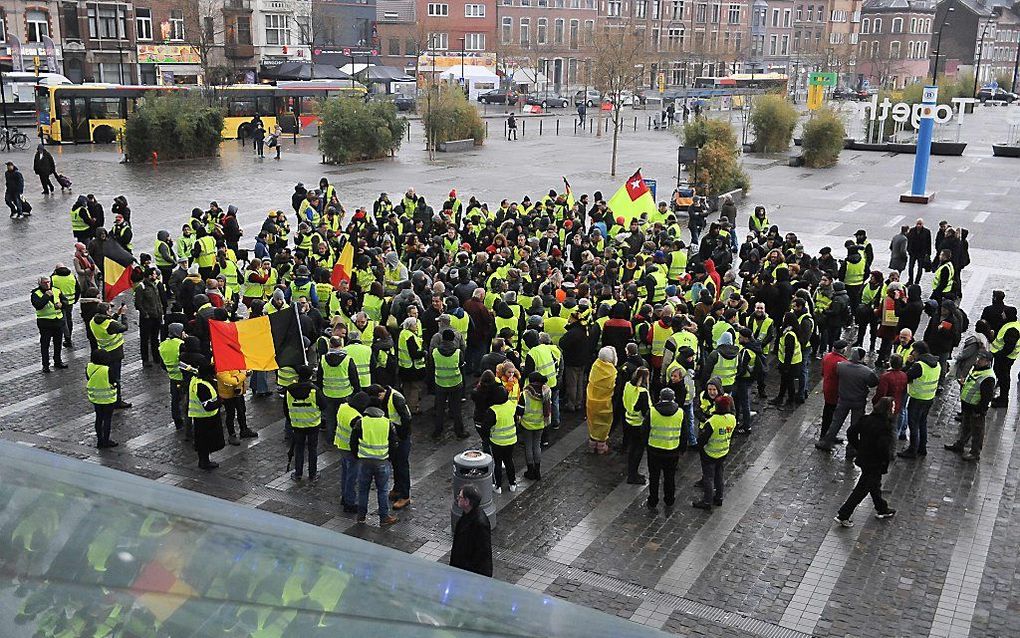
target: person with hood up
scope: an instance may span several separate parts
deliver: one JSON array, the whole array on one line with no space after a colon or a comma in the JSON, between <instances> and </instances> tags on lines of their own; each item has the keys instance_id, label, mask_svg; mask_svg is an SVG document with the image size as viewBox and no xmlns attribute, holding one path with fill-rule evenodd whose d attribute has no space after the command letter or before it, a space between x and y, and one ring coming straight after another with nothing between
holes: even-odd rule
<instances>
[{"instance_id":1,"label":"person with hood up","mask_svg":"<svg viewBox=\"0 0 1020 638\"><path fill-rule=\"evenodd\" d=\"M158 230L153 253L155 264L161 274L162 281L167 284L171 281L171 277L174 267L178 260L178 256L173 247L173 241L167 230Z\"/></svg>"},{"instance_id":2,"label":"person with hood up","mask_svg":"<svg viewBox=\"0 0 1020 638\"><path fill-rule=\"evenodd\" d=\"M733 335L728 331L720 334L715 347L708 356L703 367L703 373L705 380L713 378L719 379L724 394L731 394L737 378L738 358L740 351L739 346L733 344Z\"/></svg>"},{"instance_id":3,"label":"person with hood up","mask_svg":"<svg viewBox=\"0 0 1020 638\"><path fill-rule=\"evenodd\" d=\"M343 347L343 339L334 335L328 339L328 350L320 359L316 374L316 385L322 389L320 401L327 440L334 440L337 424L337 410L349 397L362 389L356 363Z\"/></svg>"},{"instance_id":4,"label":"person with hood up","mask_svg":"<svg viewBox=\"0 0 1020 638\"><path fill-rule=\"evenodd\" d=\"M238 222L237 218L238 208L234 205L228 205L227 211L221 219L223 237L227 247L236 252L239 250L239 241L244 233Z\"/></svg>"},{"instance_id":5,"label":"person with hood up","mask_svg":"<svg viewBox=\"0 0 1020 638\"><path fill-rule=\"evenodd\" d=\"M586 405L589 436L589 450L601 454L609 453L608 439L613 420L613 403L616 388L617 360L615 349L607 346L600 349L598 355L590 370L586 394Z\"/></svg>"},{"instance_id":6,"label":"person with hood up","mask_svg":"<svg viewBox=\"0 0 1020 638\"><path fill-rule=\"evenodd\" d=\"M705 273L706 277L706 287L710 280L714 287L712 290L715 300L719 300L722 289L722 277L718 271L714 259L706 259L704 262Z\"/></svg>"},{"instance_id":7,"label":"person with hood up","mask_svg":"<svg viewBox=\"0 0 1020 638\"><path fill-rule=\"evenodd\" d=\"M409 276L408 269L401 262L397 253L392 250L384 254L384 276L383 280L385 291L387 295L395 295L397 292L397 284L402 281L408 280Z\"/></svg>"},{"instance_id":8,"label":"person with hood up","mask_svg":"<svg viewBox=\"0 0 1020 638\"><path fill-rule=\"evenodd\" d=\"M898 330L909 329L911 333L917 333L922 316L924 312L924 301L922 297L922 291L920 285L914 284L907 286L907 295L906 302L899 308L898 315Z\"/></svg>"},{"instance_id":9,"label":"person with hood up","mask_svg":"<svg viewBox=\"0 0 1020 638\"><path fill-rule=\"evenodd\" d=\"M819 353L827 352L834 342L840 339L843 330L847 325L852 316L851 299L843 281L835 281L832 285L832 298L827 307L819 313Z\"/></svg>"},{"instance_id":10,"label":"person with hood up","mask_svg":"<svg viewBox=\"0 0 1020 638\"><path fill-rule=\"evenodd\" d=\"M250 372L246 370L230 370L216 373L217 390L225 412L225 423L228 436L228 444L239 447L240 442L235 429L235 418L239 427L240 438L257 438L257 434L249 429L246 416L245 395L248 387Z\"/></svg>"},{"instance_id":11,"label":"person with hood up","mask_svg":"<svg viewBox=\"0 0 1020 638\"><path fill-rule=\"evenodd\" d=\"M221 403L213 383L215 379L215 371L211 363L204 361L189 381L189 399L188 416L193 425L194 435L194 447L199 459L199 468L208 470L217 468L219 464L210 460L209 455L225 447L220 414Z\"/></svg>"},{"instance_id":12,"label":"person with hood up","mask_svg":"<svg viewBox=\"0 0 1020 638\"><path fill-rule=\"evenodd\" d=\"M941 372L941 368L938 358L930 352L928 344L922 341L914 343L912 351L908 359L909 364L906 370L908 382L907 391L909 399L907 405L907 418L909 430L909 446L896 454L902 458L913 459L927 454L927 418L938 388Z\"/></svg>"},{"instance_id":13,"label":"person with hood up","mask_svg":"<svg viewBox=\"0 0 1020 638\"><path fill-rule=\"evenodd\" d=\"M24 177L13 162L7 160L5 175L5 202L11 210L10 219L21 218L31 214L24 212L23 198L24 188Z\"/></svg>"},{"instance_id":14,"label":"person with hood up","mask_svg":"<svg viewBox=\"0 0 1020 638\"><path fill-rule=\"evenodd\" d=\"M814 444L817 449L830 452L839 440L838 434L849 414L851 427L862 418L872 388L877 387L879 379L874 370L863 362L867 354L864 348L851 348L849 360L836 363L837 401L831 424L826 431L821 432L820 440Z\"/></svg>"},{"instance_id":15,"label":"person with hood up","mask_svg":"<svg viewBox=\"0 0 1020 638\"><path fill-rule=\"evenodd\" d=\"M164 302L165 294L159 281L159 271L154 268L149 268L144 278L134 286L134 306L138 312L139 342L143 367L149 368L152 364L150 360L159 362L161 358L159 352L160 334L165 308Z\"/></svg>"},{"instance_id":16,"label":"person with hood up","mask_svg":"<svg viewBox=\"0 0 1020 638\"><path fill-rule=\"evenodd\" d=\"M372 383L393 387L397 386L398 381L397 377L398 365L397 355L392 336L387 328L381 325L376 325L373 330L371 346L372 350L370 365ZM365 338L363 335L363 343Z\"/></svg>"},{"instance_id":17,"label":"person with hood up","mask_svg":"<svg viewBox=\"0 0 1020 638\"><path fill-rule=\"evenodd\" d=\"M61 306L64 321L63 332L63 346L72 347L71 336L73 329L73 318L72 311L74 306L80 299L82 289L77 279L63 263L57 263L50 278L51 286L62 293L65 301Z\"/></svg>"},{"instance_id":18,"label":"person with hood up","mask_svg":"<svg viewBox=\"0 0 1020 638\"><path fill-rule=\"evenodd\" d=\"M311 382L312 370L308 365L301 365L296 367L297 381L286 388L285 395L286 408L292 429L291 446L294 457L294 470L290 477L296 481L301 480L304 470L306 452L308 464L308 479L314 481L317 477L317 457L318 437L321 420L321 412L318 388Z\"/></svg>"},{"instance_id":19,"label":"person with hood up","mask_svg":"<svg viewBox=\"0 0 1020 638\"><path fill-rule=\"evenodd\" d=\"M436 441L440 440L448 409L453 419L455 436L459 439L464 439L469 436L464 428L461 404L464 394L464 384L463 373L464 363L462 349L458 347L456 342L457 333L448 327L439 334L440 343L430 351L430 360L434 375L435 389L435 418L432 439Z\"/></svg>"},{"instance_id":20,"label":"person with hood up","mask_svg":"<svg viewBox=\"0 0 1020 638\"><path fill-rule=\"evenodd\" d=\"M494 412L489 408L505 403L509 400L509 395L504 385L499 381L491 370L484 370L480 376L477 384L472 392L472 399L474 406L474 426L480 438L483 452L491 453L491 448L489 444L489 437L490 431L495 422Z\"/></svg>"},{"instance_id":21,"label":"person with hood up","mask_svg":"<svg viewBox=\"0 0 1020 638\"><path fill-rule=\"evenodd\" d=\"M33 172L38 175L42 188L42 195L52 194L55 190L53 185L50 180L50 176L56 176L55 162L53 157L43 144L39 144L33 160ZM63 193L65 187L61 184Z\"/></svg>"},{"instance_id":22,"label":"person with hood up","mask_svg":"<svg viewBox=\"0 0 1020 638\"><path fill-rule=\"evenodd\" d=\"M680 454L684 414L679 408L673 389L665 388L659 392L659 400L648 408L648 426L643 428L647 437L646 445L649 474L649 492L646 504L649 509L653 510L658 506L660 483L663 491L663 501L668 515L675 502L675 475Z\"/></svg>"},{"instance_id":23,"label":"person with hood up","mask_svg":"<svg viewBox=\"0 0 1020 638\"><path fill-rule=\"evenodd\" d=\"M895 516L896 510L890 507L882 495L882 477L887 471L894 443L893 428L893 400L888 396L877 401L872 411L850 427L847 432L848 444L857 451L854 462L862 472L855 487L834 518L843 527L852 527L854 523L851 518L857 506L870 494L876 510L876 519L887 519Z\"/></svg>"},{"instance_id":24,"label":"person with hood up","mask_svg":"<svg viewBox=\"0 0 1020 638\"><path fill-rule=\"evenodd\" d=\"M523 477L533 480L541 480L541 449L542 435L552 416L552 393L546 382L546 377L540 372L533 371L527 377L527 383L519 398L516 417L521 425L521 434L524 444L527 469Z\"/></svg>"},{"instance_id":25,"label":"person with hood up","mask_svg":"<svg viewBox=\"0 0 1020 638\"><path fill-rule=\"evenodd\" d=\"M87 198L83 195L79 195L72 207L70 212L71 230L77 242L86 242L93 238L95 233L95 223L89 211Z\"/></svg>"},{"instance_id":26,"label":"person with hood up","mask_svg":"<svg viewBox=\"0 0 1020 638\"><path fill-rule=\"evenodd\" d=\"M730 440L736 425L736 419L733 413L733 403L731 397L724 395L715 397L713 413L702 425L698 439L701 450L700 454L702 470L701 486L703 490L703 498L692 502L692 507L711 511L712 506L722 506L724 495L724 464L730 448Z\"/></svg>"}]
</instances>

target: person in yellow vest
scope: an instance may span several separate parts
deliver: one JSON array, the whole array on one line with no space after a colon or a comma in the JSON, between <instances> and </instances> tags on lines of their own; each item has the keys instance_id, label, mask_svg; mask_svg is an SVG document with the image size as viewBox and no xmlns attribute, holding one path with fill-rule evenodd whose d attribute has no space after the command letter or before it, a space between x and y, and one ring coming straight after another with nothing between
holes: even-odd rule
<instances>
[{"instance_id":1,"label":"person in yellow vest","mask_svg":"<svg viewBox=\"0 0 1020 638\"><path fill-rule=\"evenodd\" d=\"M716 346L708 356L703 367L703 373L705 380L712 378L719 378L724 394L731 394L737 378L738 360L740 352L740 347L734 344L731 332L727 331L721 333L716 342Z\"/></svg>"},{"instance_id":2,"label":"person in yellow vest","mask_svg":"<svg viewBox=\"0 0 1020 638\"><path fill-rule=\"evenodd\" d=\"M411 504L410 491L411 484L409 458L412 444L411 435L412 417L404 396L399 392L391 387L374 384L367 388L367 393L374 403L384 411L387 418L395 430L397 438L396 444L389 450L393 476L393 486L388 495L395 510L403 509Z\"/></svg>"},{"instance_id":3,"label":"person in yellow vest","mask_svg":"<svg viewBox=\"0 0 1020 638\"><path fill-rule=\"evenodd\" d=\"M367 517L369 492L374 482L377 494L378 512L381 527L392 525L400 520L388 513L390 508L387 490L392 472L389 460L391 451L398 443L396 431L393 425L380 408L368 406L359 422L351 427L350 447L358 457L358 508L357 523L364 523Z\"/></svg>"},{"instance_id":4,"label":"person in yellow vest","mask_svg":"<svg viewBox=\"0 0 1020 638\"><path fill-rule=\"evenodd\" d=\"M519 398L516 417L521 425L521 435L524 443L527 468L523 477L533 480L541 480L541 460L542 434L549 423L552 413L552 393L546 382L546 378L541 372L533 371L527 377L528 383L523 390Z\"/></svg>"},{"instance_id":5,"label":"person in yellow vest","mask_svg":"<svg viewBox=\"0 0 1020 638\"><path fill-rule=\"evenodd\" d=\"M736 427L736 419L733 413L733 403L731 397L722 395L716 398L714 413L701 427L698 441L701 448L701 459L702 473L701 486L703 490L703 499L693 501L692 506L700 509L711 510L713 506L722 506L724 496L724 464L729 452L731 436Z\"/></svg>"},{"instance_id":6,"label":"person in yellow vest","mask_svg":"<svg viewBox=\"0 0 1020 638\"><path fill-rule=\"evenodd\" d=\"M494 421L489 433L490 447L494 462L493 484L495 493L501 494L503 474L505 470L509 491L516 492L516 479L513 455L513 449L517 442L517 414L518 402L517 398L510 398L505 403L493 405L490 409L494 415Z\"/></svg>"},{"instance_id":7,"label":"person in yellow vest","mask_svg":"<svg viewBox=\"0 0 1020 638\"><path fill-rule=\"evenodd\" d=\"M321 410L319 400L319 389L311 382L312 370L307 364L296 367L297 382L287 387L285 395L286 409L289 416L292 429L291 448L294 459L294 471L290 477L296 481L302 479L306 452L308 464L308 478L312 481L317 480L317 459L318 437L321 421Z\"/></svg>"},{"instance_id":8,"label":"person in yellow vest","mask_svg":"<svg viewBox=\"0 0 1020 638\"><path fill-rule=\"evenodd\" d=\"M105 352L98 350L92 354L90 362L86 365L86 387L88 399L93 406L95 413L95 428L97 439L96 447L102 449L115 447L119 444L110 439L113 412L117 394L115 384L110 378L110 369L107 364L108 358Z\"/></svg>"},{"instance_id":9,"label":"person in yellow vest","mask_svg":"<svg viewBox=\"0 0 1020 638\"><path fill-rule=\"evenodd\" d=\"M962 412L962 418L957 438L954 443L944 445L945 449L963 454L962 458L968 461L979 462L983 444L986 414L996 391L995 375L991 368L994 354L986 350L980 350L977 355L974 366L964 379L959 381L961 386L960 397ZM965 451L969 442L970 452Z\"/></svg>"},{"instance_id":10,"label":"person in yellow vest","mask_svg":"<svg viewBox=\"0 0 1020 638\"><path fill-rule=\"evenodd\" d=\"M992 401L991 407L1000 408L1007 407L1011 381L1010 376L1013 365L1020 354L1020 323L1017 319L1017 311L1015 307L1005 306L1003 313L1003 318L1005 322L997 331L989 349L993 356L993 368L999 391L998 397Z\"/></svg>"},{"instance_id":11,"label":"person in yellow vest","mask_svg":"<svg viewBox=\"0 0 1020 638\"><path fill-rule=\"evenodd\" d=\"M215 469L219 464L210 460L210 454L224 448L225 444L220 416L220 401L213 383L215 379L215 370L211 364L203 363L189 382L189 392L188 415L193 423L194 433L194 444L199 460L199 468L204 469Z\"/></svg>"},{"instance_id":12,"label":"person in yellow vest","mask_svg":"<svg viewBox=\"0 0 1020 638\"><path fill-rule=\"evenodd\" d=\"M215 238L206 232L205 228L199 228L196 234L197 238L191 253L199 267L199 273L202 279L206 280L214 278L216 271L216 259L217 251Z\"/></svg>"},{"instance_id":13,"label":"person in yellow vest","mask_svg":"<svg viewBox=\"0 0 1020 638\"><path fill-rule=\"evenodd\" d=\"M372 384L372 364L373 350L371 344L374 329L364 333L358 329L353 329L348 332L346 350L347 354L354 362L356 368L358 383L361 388L366 388Z\"/></svg>"},{"instance_id":14,"label":"person in yellow vest","mask_svg":"<svg viewBox=\"0 0 1020 638\"><path fill-rule=\"evenodd\" d=\"M432 436L433 441L440 441L448 409L453 419L455 436L459 439L465 439L469 436L464 427L461 403L464 393L463 369L465 364L463 357L463 350L456 346L456 333L451 329L447 328L440 333L440 342L430 353L431 366L434 374L435 390L435 418Z\"/></svg>"},{"instance_id":15,"label":"person in yellow vest","mask_svg":"<svg viewBox=\"0 0 1020 638\"><path fill-rule=\"evenodd\" d=\"M852 312L860 304L861 296L867 275L867 265L864 256L860 254L859 247L851 239L845 243L847 250L847 258L841 263L838 279L843 282L850 300L850 308Z\"/></svg>"},{"instance_id":16,"label":"person in yellow vest","mask_svg":"<svg viewBox=\"0 0 1020 638\"><path fill-rule=\"evenodd\" d=\"M782 409L789 408L800 394L798 386L803 359L803 352L796 332L797 318L792 312L787 312L783 320L783 328L778 341L778 364L780 375L779 395L768 403Z\"/></svg>"},{"instance_id":17,"label":"person in yellow vest","mask_svg":"<svg viewBox=\"0 0 1020 638\"><path fill-rule=\"evenodd\" d=\"M532 371L536 371L544 376L551 393L551 415L550 428L554 430L560 428L560 380L563 370L563 358L561 350L556 346L552 345L551 336L545 332L540 332L538 336L539 344L535 347L530 349L526 357L524 364L523 376L527 377ZM543 439L543 444L547 446L547 434Z\"/></svg>"},{"instance_id":18,"label":"person in yellow vest","mask_svg":"<svg viewBox=\"0 0 1020 638\"><path fill-rule=\"evenodd\" d=\"M320 403L322 407L324 429L327 440L333 440L337 426L336 415L340 405L345 402L354 394L363 389L357 364L344 347L343 340L334 334L329 339L327 352L321 356L316 374L316 384L321 390Z\"/></svg>"},{"instance_id":19,"label":"person in yellow vest","mask_svg":"<svg viewBox=\"0 0 1020 638\"><path fill-rule=\"evenodd\" d=\"M934 269L931 298L937 301L941 301L944 297L952 291L955 274L955 270L952 258L952 252L944 249L939 252L938 258L938 262Z\"/></svg>"},{"instance_id":20,"label":"person in yellow vest","mask_svg":"<svg viewBox=\"0 0 1020 638\"><path fill-rule=\"evenodd\" d=\"M660 483L662 488L662 498L668 515L675 502L675 475L680 454L684 415L677 402L674 390L664 387L659 393L659 400L648 410L647 453L649 476L649 490L646 506L653 511L658 506Z\"/></svg>"},{"instance_id":21,"label":"person in yellow vest","mask_svg":"<svg viewBox=\"0 0 1020 638\"><path fill-rule=\"evenodd\" d=\"M907 409L907 418L909 430L909 447L897 453L899 457L913 459L927 454L927 418L938 388L941 372L941 368L938 358L931 354L927 342L915 342L911 356L911 365L906 369L908 379L907 394L909 398Z\"/></svg>"},{"instance_id":22,"label":"person in yellow vest","mask_svg":"<svg viewBox=\"0 0 1020 638\"><path fill-rule=\"evenodd\" d=\"M45 374L50 372L49 358L50 354L50 344L52 341L54 366L61 369L68 367L63 362L61 356L62 337L64 329L64 306L69 305L68 301L61 290L52 287L50 278L41 276L38 280L38 286L31 292L30 300L35 310L37 327L39 331L42 362L42 370Z\"/></svg>"},{"instance_id":23,"label":"person in yellow vest","mask_svg":"<svg viewBox=\"0 0 1020 638\"><path fill-rule=\"evenodd\" d=\"M353 428L360 428L362 416L370 404L370 396L365 392L360 392L353 395L348 402L340 404L334 417L336 424L335 434L333 438L333 444L339 450L341 457L341 473L340 488L342 509L346 513L358 513L358 483L359 461L356 449L350 447Z\"/></svg>"},{"instance_id":24,"label":"person in yellow vest","mask_svg":"<svg viewBox=\"0 0 1020 638\"><path fill-rule=\"evenodd\" d=\"M421 338L418 334L419 326L418 318L409 317L404 320L398 336L397 345L398 376L401 383L401 387L413 415L417 415L422 413L421 401L425 390L426 372L426 352Z\"/></svg>"},{"instance_id":25,"label":"person in yellow vest","mask_svg":"<svg viewBox=\"0 0 1020 638\"><path fill-rule=\"evenodd\" d=\"M650 372L646 366L636 370L624 386L622 394L624 447L627 451L627 484L645 485L645 478L638 471L647 443L650 402L649 389Z\"/></svg>"},{"instance_id":26,"label":"person in yellow vest","mask_svg":"<svg viewBox=\"0 0 1020 638\"><path fill-rule=\"evenodd\" d=\"M176 429L182 431L185 427L185 407L182 399L187 396L187 389L183 384L183 374L180 368L180 351L183 344L184 326L180 323L171 323L168 327L168 337L159 345L159 352L163 367L166 371L169 379L170 391L170 406L172 419Z\"/></svg>"},{"instance_id":27,"label":"person in yellow vest","mask_svg":"<svg viewBox=\"0 0 1020 638\"><path fill-rule=\"evenodd\" d=\"M65 300L61 307L64 322L63 331L63 346L72 347L71 337L73 326L73 318L72 311L74 306L80 299L82 290L74 273L62 263L57 263L50 279L51 287L61 292Z\"/></svg>"}]
</instances>

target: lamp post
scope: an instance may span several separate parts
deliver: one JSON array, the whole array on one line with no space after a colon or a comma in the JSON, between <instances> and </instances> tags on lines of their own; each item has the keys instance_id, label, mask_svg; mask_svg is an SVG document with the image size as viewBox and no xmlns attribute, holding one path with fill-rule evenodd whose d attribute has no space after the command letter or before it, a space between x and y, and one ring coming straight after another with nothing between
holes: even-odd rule
<instances>
[{"instance_id":1,"label":"lamp post","mask_svg":"<svg viewBox=\"0 0 1020 638\"><path fill-rule=\"evenodd\" d=\"M465 93L466 96L468 93L465 81L465 65L466 43L466 35L459 38L461 45L461 76L460 80L462 89Z\"/></svg>"},{"instance_id":2,"label":"lamp post","mask_svg":"<svg viewBox=\"0 0 1020 638\"><path fill-rule=\"evenodd\" d=\"M977 93L978 81L979 76L985 36L992 21L990 16L985 23L980 38L978 48L974 78L974 83L972 93L975 97Z\"/></svg>"},{"instance_id":3,"label":"lamp post","mask_svg":"<svg viewBox=\"0 0 1020 638\"><path fill-rule=\"evenodd\" d=\"M940 52L940 48L941 38L945 27L950 26L947 21L951 12L955 11L954 6L948 6L938 30L938 36L936 42L934 64L932 74L932 83L933 85L937 83L937 75Z\"/></svg>"}]
</instances>

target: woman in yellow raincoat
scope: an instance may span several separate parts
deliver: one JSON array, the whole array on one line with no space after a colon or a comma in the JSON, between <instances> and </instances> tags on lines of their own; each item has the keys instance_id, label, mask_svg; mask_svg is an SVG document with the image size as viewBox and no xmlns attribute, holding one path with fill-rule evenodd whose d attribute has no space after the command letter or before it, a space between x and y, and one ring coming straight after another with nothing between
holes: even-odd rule
<instances>
[{"instance_id":1,"label":"woman in yellow raincoat","mask_svg":"<svg viewBox=\"0 0 1020 638\"><path fill-rule=\"evenodd\" d=\"M613 397L616 385L617 369L617 355L614 347L608 346L600 350L590 372L586 395L587 418L589 433L589 450L605 455L608 451L608 440L613 418Z\"/></svg>"}]
</instances>

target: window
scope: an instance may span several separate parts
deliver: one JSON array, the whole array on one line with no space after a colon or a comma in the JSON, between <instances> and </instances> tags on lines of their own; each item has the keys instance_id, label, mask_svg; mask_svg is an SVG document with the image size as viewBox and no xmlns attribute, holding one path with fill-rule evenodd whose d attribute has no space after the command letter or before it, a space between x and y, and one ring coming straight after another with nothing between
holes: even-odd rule
<instances>
[{"instance_id":1,"label":"window","mask_svg":"<svg viewBox=\"0 0 1020 638\"><path fill-rule=\"evenodd\" d=\"M482 33L467 33L465 39L465 50L470 51L485 51L485 35Z\"/></svg>"},{"instance_id":2,"label":"window","mask_svg":"<svg viewBox=\"0 0 1020 638\"><path fill-rule=\"evenodd\" d=\"M416 56L420 53L419 49L418 44L414 39L406 39L404 43L405 47L405 55L410 56Z\"/></svg>"},{"instance_id":3,"label":"window","mask_svg":"<svg viewBox=\"0 0 1020 638\"><path fill-rule=\"evenodd\" d=\"M931 19L926 19L925 22L924 33L931 33Z\"/></svg>"},{"instance_id":4,"label":"window","mask_svg":"<svg viewBox=\"0 0 1020 638\"><path fill-rule=\"evenodd\" d=\"M449 15L449 5L444 3L429 3L427 9L428 16L435 17L445 17Z\"/></svg>"},{"instance_id":5,"label":"window","mask_svg":"<svg viewBox=\"0 0 1020 638\"><path fill-rule=\"evenodd\" d=\"M915 42L913 41L908 42L908 46L907 59L914 59L916 53L915 48Z\"/></svg>"},{"instance_id":6,"label":"window","mask_svg":"<svg viewBox=\"0 0 1020 638\"><path fill-rule=\"evenodd\" d=\"M912 18L910 19L910 23L909 32L912 33L916 33L917 31L917 20L916 18Z\"/></svg>"},{"instance_id":7,"label":"window","mask_svg":"<svg viewBox=\"0 0 1020 638\"><path fill-rule=\"evenodd\" d=\"M671 5L671 19L675 21L679 21L683 20L684 14L684 0L672 0Z\"/></svg>"},{"instance_id":8,"label":"window","mask_svg":"<svg viewBox=\"0 0 1020 638\"><path fill-rule=\"evenodd\" d=\"M892 24L891 33L901 33L903 29L903 19L898 17L892 20Z\"/></svg>"},{"instance_id":9,"label":"window","mask_svg":"<svg viewBox=\"0 0 1020 638\"><path fill-rule=\"evenodd\" d=\"M27 38L28 42L41 42L43 36L49 36L48 14L44 11L30 10L26 12Z\"/></svg>"},{"instance_id":10,"label":"window","mask_svg":"<svg viewBox=\"0 0 1020 638\"><path fill-rule=\"evenodd\" d=\"M183 10L179 9L171 9L170 14L170 40L181 40L185 39L185 23Z\"/></svg>"},{"instance_id":11,"label":"window","mask_svg":"<svg viewBox=\"0 0 1020 638\"><path fill-rule=\"evenodd\" d=\"M711 12L712 17L711 22L714 24L718 24L720 21L720 4L713 4L712 7L712 14Z\"/></svg>"},{"instance_id":12,"label":"window","mask_svg":"<svg viewBox=\"0 0 1020 638\"><path fill-rule=\"evenodd\" d=\"M778 27L780 23L780 9L772 9L772 15L771 26Z\"/></svg>"},{"instance_id":13,"label":"window","mask_svg":"<svg viewBox=\"0 0 1020 638\"><path fill-rule=\"evenodd\" d=\"M780 55L784 56L789 55L789 48L790 36L787 34L782 35Z\"/></svg>"},{"instance_id":14,"label":"window","mask_svg":"<svg viewBox=\"0 0 1020 638\"><path fill-rule=\"evenodd\" d=\"M238 16L236 23L236 44L240 44L249 45L253 44L252 37L251 20L251 16Z\"/></svg>"},{"instance_id":15,"label":"window","mask_svg":"<svg viewBox=\"0 0 1020 638\"><path fill-rule=\"evenodd\" d=\"M590 46L594 44L594 40L595 20L585 20L584 25L584 43L586 46Z\"/></svg>"},{"instance_id":16,"label":"window","mask_svg":"<svg viewBox=\"0 0 1020 638\"><path fill-rule=\"evenodd\" d=\"M547 44L547 36L548 22L547 18L537 18L537 27L536 40L537 44L542 45Z\"/></svg>"},{"instance_id":17,"label":"window","mask_svg":"<svg viewBox=\"0 0 1020 638\"><path fill-rule=\"evenodd\" d=\"M814 5L809 5L807 9L807 21L813 21L814 19ZM821 8L819 10L821 13Z\"/></svg>"},{"instance_id":18,"label":"window","mask_svg":"<svg viewBox=\"0 0 1020 638\"><path fill-rule=\"evenodd\" d=\"M571 18L569 26L569 47L572 49L578 49L579 45L579 20Z\"/></svg>"},{"instance_id":19,"label":"window","mask_svg":"<svg viewBox=\"0 0 1020 638\"><path fill-rule=\"evenodd\" d=\"M508 44L512 43L513 19L512 17L503 16L501 20L501 40L502 44Z\"/></svg>"},{"instance_id":20,"label":"window","mask_svg":"<svg viewBox=\"0 0 1020 638\"><path fill-rule=\"evenodd\" d=\"M783 26L787 28L792 26L791 20L792 16L792 12L791 9L784 9L783 16Z\"/></svg>"},{"instance_id":21,"label":"window","mask_svg":"<svg viewBox=\"0 0 1020 638\"><path fill-rule=\"evenodd\" d=\"M531 0L519 0L519 2L520 6L525 7L530 7L532 3L531 4Z\"/></svg>"},{"instance_id":22,"label":"window","mask_svg":"<svg viewBox=\"0 0 1020 638\"><path fill-rule=\"evenodd\" d=\"M400 55L400 42L399 38L388 38L388 55L395 56Z\"/></svg>"},{"instance_id":23,"label":"window","mask_svg":"<svg viewBox=\"0 0 1020 638\"><path fill-rule=\"evenodd\" d=\"M646 0L635 0L634 5L634 18L646 18L647 4Z\"/></svg>"},{"instance_id":24,"label":"window","mask_svg":"<svg viewBox=\"0 0 1020 638\"><path fill-rule=\"evenodd\" d=\"M90 37L100 39L123 39L127 37L127 26L126 7L119 5L91 5L88 9L87 17ZM30 16L36 12L28 12Z\"/></svg>"},{"instance_id":25,"label":"window","mask_svg":"<svg viewBox=\"0 0 1020 638\"><path fill-rule=\"evenodd\" d=\"M705 23L707 16L707 4L703 3L699 3L696 8L696 14L695 18L696 22L701 23Z\"/></svg>"},{"instance_id":26,"label":"window","mask_svg":"<svg viewBox=\"0 0 1020 638\"><path fill-rule=\"evenodd\" d=\"M266 32L266 44L275 46L290 45L289 16L285 14L265 14Z\"/></svg>"},{"instance_id":27,"label":"window","mask_svg":"<svg viewBox=\"0 0 1020 638\"><path fill-rule=\"evenodd\" d=\"M554 44L563 44L564 40L564 33L565 23L564 19L554 19Z\"/></svg>"},{"instance_id":28,"label":"window","mask_svg":"<svg viewBox=\"0 0 1020 638\"><path fill-rule=\"evenodd\" d=\"M770 35L769 55L776 55L778 48L778 35Z\"/></svg>"},{"instance_id":29,"label":"window","mask_svg":"<svg viewBox=\"0 0 1020 638\"><path fill-rule=\"evenodd\" d=\"M901 43L898 41L891 41L890 44L890 59L899 59L901 56L900 48Z\"/></svg>"},{"instance_id":30,"label":"window","mask_svg":"<svg viewBox=\"0 0 1020 638\"><path fill-rule=\"evenodd\" d=\"M682 28L669 28L667 32L667 42L668 50L675 51L682 49L683 35L684 32Z\"/></svg>"},{"instance_id":31,"label":"window","mask_svg":"<svg viewBox=\"0 0 1020 638\"><path fill-rule=\"evenodd\" d=\"M873 34L882 34L882 18L875 18L873 22Z\"/></svg>"},{"instance_id":32,"label":"window","mask_svg":"<svg viewBox=\"0 0 1020 638\"><path fill-rule=\"evenodd\" d=\"M139 40L152 40L152 26L151 9L145 8L135 8L136 21L136 38Z\"/></svg>"},{"instance_id":33,"label":"window","mask_svg":"<svg viewBox=\"0 0 1020 638\"><path fill-rule=\"evenodd\" d=\"M621 15L621 10L622 0L608 0L607 5L607 16L613 17L617 17Z\"/></svg>"},{"instance_id":34,"label":"window","mask_svg":"<svg viewBox=\"0 0 1020 638\"><path fill-rule=\"evenodd\" d=\"M871 23L869 18L865 18L862 22L861 30L861 34L870 34L870 29Z\"/></svg>"},{"instance_id":35,"label":"window","mask_svg":"<svg viewBox=\"0 0 1020 638\"><path fill-rule=\"evenodd\" d=\"M801 6L797 6L795 10L795 21L800 23L803 19L803 7Z\"/></svg>"},{"instance_id":36,"label":"window","mask_svg":"<svg viewBox=\"0 0 1020 638\"><path fill-rule=\"evenodd\" d=\"M483 4L465 4L465 17L469 17L484 18L486 14L486 6Z\"/></svg>"},{"instance_id":37,"label":"window","mask_svg":"<svg viewBox=\"0 0 1020 638\"><path fill-rule=\"evenodd\" d=\"M530 18L520 18L520 45L526 47L530 45Z\"/></svg>"},{"instance_id":38,"label":"window","mask_svg":"<svg viewBox=\"0 0 1020 638\"><path fill-rule=\"evenodd\" d=\"M878 56L879 41L873 41L871 45L871 53L870 57L875 60Z\"/></svg>"},{"instance_id":39,"label":"window","mask_svg":"<svg viewBox=\"0 0 1020 638\"><path fill-rule=\"evenodd\" d=\"M214 18L210 16L205 16L203 19L203 41L206 43L212 44L214 39L215 27Z\"/></svg>"},{"instance_id":40,"label":"window","mask_svg":"<svg viewBox=\"0 0 1020 638\"><path fill-rule=\"evenodd\" d=\"M448 50L448 33L430 33L428 42L430 50L443 51Z\"/></svg>"},{"instance_id":41,"label":"window","mask_svg":"<svg viewBox=\"0 0 1020 638\"><path fill-rule=\"evenodd\" d=\"M0 11L0 43L6 43L6 23L4 14Z\"/></svg>"},{"instance_id":42,"label":"window","mask_svg":"<svg viewBox=\"0 0 1020 638\"><path fill-rule=\"evenodd\" d=\"M729 24L734 25L740 24L740 5L736 4L729 4L728 20Z\"/></svg>"}]
</instances>

